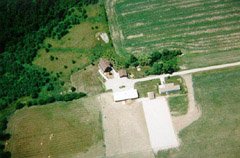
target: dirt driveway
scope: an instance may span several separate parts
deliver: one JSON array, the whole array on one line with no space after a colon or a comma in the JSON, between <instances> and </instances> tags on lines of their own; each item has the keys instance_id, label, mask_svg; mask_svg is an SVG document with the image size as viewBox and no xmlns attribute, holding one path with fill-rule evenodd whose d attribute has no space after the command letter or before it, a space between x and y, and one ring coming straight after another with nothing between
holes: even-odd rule
<instances>
[{"instance_id":1,"label":"dirt driveway","mask_svg":"<svg viewBox=\"0 0 240 158\"><path fill-rule=\"evenodd\" d=\"M113 100L110 93L100 95L99 100L101 101L102 109L103 120L104 136L106 148L106 157L123 158L131 158L135 157L142 158L153 158L154 156L150 144L149 137L146 124L144 117L142 106L140 106L140 103L136 102L129 104L124 105L122 102L117 103L113 102Z\"/></svg>"}]
</instances>

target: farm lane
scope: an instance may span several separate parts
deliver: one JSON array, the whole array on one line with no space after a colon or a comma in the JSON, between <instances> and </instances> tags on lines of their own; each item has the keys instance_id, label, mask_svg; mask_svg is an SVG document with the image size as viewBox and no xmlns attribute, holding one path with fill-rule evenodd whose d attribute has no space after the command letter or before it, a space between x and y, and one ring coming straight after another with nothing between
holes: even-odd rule
<instances>
[{"instance_id":1,"label":"farm lane","mask_svg":"<svg viewBox=\"0 0 240 158\"><path fill-rule=\"evenodd\" d=\"M180 76L194 73L207 71L220 69L237 66L240 66L240 62L233 62L235 63L224 64L211 66L200 68L198 68L187 70L176 72L175 72L172 74L166 74L150 76L138 79L134 79L122 78L116 77L112 79L108 79L105 83L106 88L107 90L111 89L114 91L112 92L121 91L122 88L119 87L124 87L124 89L130 89L134 88L135 83L145 81L156 79L159 79L164 78L170 76Z\"/></svg>"}]
</instances>

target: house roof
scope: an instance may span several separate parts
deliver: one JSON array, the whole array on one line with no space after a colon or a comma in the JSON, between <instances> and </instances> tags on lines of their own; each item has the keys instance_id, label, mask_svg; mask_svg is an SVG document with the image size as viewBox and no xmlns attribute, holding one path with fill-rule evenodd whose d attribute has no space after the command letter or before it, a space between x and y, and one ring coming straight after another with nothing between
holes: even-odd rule
<instances>
[{"instance_id":1,"label":"house roof","mask_svg":"<svg viewBox=\"0 0 240 158\"><path fill-rule=\"evenodd\" d=\"M128 90L124 90L116 92L113 93L114 101L121 101L125 100L138 98L138 94L136 89L126 89Z\"/></svg>"},{"instance_id":2,"label":"house roof","mask_svg":"<svg viewBox=\"0 0 240 158\"><path fill-rule=\"evenodd\" d=\"M127 76L127 71L124 69L120 69L118 72L120 77L124 77Z\"/></svg>"},{"instance_id":3,"label":"house roof","mask_svg":"<svg viewBox=\"0 0 240 158\"><path fill-rule=\"evenodd\" d=\"M100 67L102 71L104 71L109 67L111 67L111 64L108 60L104 59L101 58L99 62L99 67Z\"/></svg>"},{"instance_id":4,"label":"house roof","mask_svg":"<svg viewBox=\"0 0 240 158\"><path fill-rule=\"evenodd\" d=\"M174 83L166 83L168 84L160 85L159 87L159 91L160 93L164 93L174 91L180 90L180 85L174 85Z\"/></svg>"}]
</instances>

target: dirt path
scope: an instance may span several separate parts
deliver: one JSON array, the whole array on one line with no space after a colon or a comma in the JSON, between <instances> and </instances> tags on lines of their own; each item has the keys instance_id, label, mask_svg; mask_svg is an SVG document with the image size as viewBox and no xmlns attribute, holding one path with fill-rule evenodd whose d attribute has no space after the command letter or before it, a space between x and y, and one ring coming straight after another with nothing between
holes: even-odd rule
<instances>
[{"instance_id":1,"label":"dirt path","mask_svg":"<svg viewBox=\"0 0 240 158\"><path fill-rule=\"evenodd\" d=\"M188 126L195 121L200 118L201 114L201 111L197 105L195 101L194 94L194 92L192 80L192 76L191 74L187 74L182 76L185 81L188 91L188 110L187 114L180 116L179 116L172 117L174 126L176 131L179 133L179 131Z\"/></svg>"}]
</instances>

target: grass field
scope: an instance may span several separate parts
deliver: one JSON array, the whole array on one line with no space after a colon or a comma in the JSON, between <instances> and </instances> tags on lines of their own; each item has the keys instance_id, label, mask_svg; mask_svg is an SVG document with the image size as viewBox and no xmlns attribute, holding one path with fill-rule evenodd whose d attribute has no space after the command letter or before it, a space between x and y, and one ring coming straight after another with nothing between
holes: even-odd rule
<instances>
[{"instance_id":1,"label":"grass field","mask_svg":"<svg viewBox=\"0 0 240 158\"><path fill-rule=\"evenodd\" d=\"M219 71L209 72L197 74L193 76L193 80L195 92L195 97L197 102L200 106L202 111L202 117L197 121L185 129L180 133L180 137L182 141L181 146L178 151L170 151L161 153L158 157L189 157L189 155L194 158L204 157L205 158L235 158L239 157L240 151L240 125L240 107L240 96L239 98L240 88L239 80L240 76L240 68L233 68L231 69L223 70Z\"/></svg>"},{"instance_id":2,"label":"grass field","mask_svg":"<svg viewBox=\"0 0 240 158\"><path fill-rule=\"evenodd\" d=\"M38 51L38 55L33 62L33 64L46 68L50 72L59 76L60 80L65 82L66 87L70 88L70 76L74 73L85 68L98 58L104 53L109 52L114 52L114 48L112 47L111 42L107 44L100 39L96 37L96 33L103 32L109 33L108 25L105 18L105 9L100 3L95 5L91 5L86 8L88 16L86 20L77 25L73 26L69 31L69 33L64 36L59 40L59 39L46 38L44 42L45 45L51 44L53 46L47 50L44 47Z\"/></svg>"},{"instance_id":3,"label":"grass field","mask_svg":"<svg viewBox=\"0 0 240 158\"><path fill-rule=\"evenodd\" d=\"M78 154L82 152L87 152L90 147L100 142L101 146L99 147L104 155L103 136L100 111L97 106L98 102L96 98L88 98L69 102L58 102L44 106L40 106L36 107L26 108L16 111L14 115L10 118L8 126L8 130L12 135L11 139L7 143L7 150L11 151L13 157L19 158L28 157L37 157L41 158L50 156L51 157L77 157Z\"/></svg>"},{"instance_id":4,"label":"grass field","mask_svg":"<svg viewBox=\"0 0 240 158\"><path fill-rule=\"evenodd\" d=\"M71 76L71 81L73 86L78 88L76 89L81 92L82 91L86 92L89 95L93 95L98 94L104 91L104 86L101 76L98 72L98 66L94 65L96 66L88 66L85 70L81 70L75 73Z\"/></svg>"},{"instance_id":5,"label":"grass field","mask_svg":"<svg viewBox=\"0 0 240 158\"><path fill-rule=\"evenodd\" d=\"M185 94L181 94L183 95L171 96L169 97L168 100L169 105L170 109L170 110L175 116L180 115L186 114L188 109L188 104L187 95Z\"/></svg>"},{"instance_id":6,"label":"grass field","mask_svg":"<svg viewBox=\"0 0 240 158\"><path fill-rule=\"evenodd\" d=\"M114 44L118 53L122 53L124 50L130 53L148 53L154 50L160 50L164 48L173 49L181 49L184 54L181 58L181 66L186 69L239 61L240 57L240 1L234 0L227 1L225 0L215 0L211 1L203 0L186 0L182 1L172 0L168 1L166 0L152 0L148 1L144 0L127 0L115 1L107 0L106 4L111 32Z\"/></svg>"},{"instance_id":7,"label":"grass field","mask_svg":"<svg viewBox=\"0 0 240 158\"><path fill-rule=\"evenodd\" d=\"M138 82L134 85L134 88L137 89L138 92L140 97L147 97L147 93L150 92L154 92L156 96L158 93L159 95L158 88L159 84L161 84L160 81L160 79L153 79L155 80L150 80L146 81Z\"/></svg>"}]
</instances>

